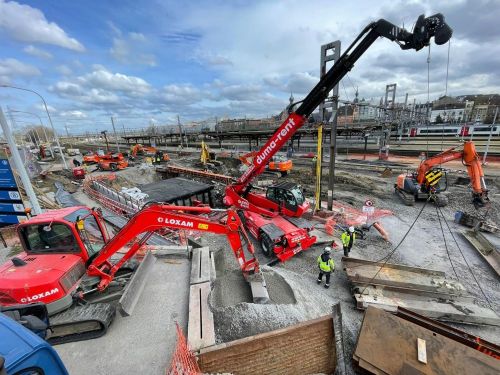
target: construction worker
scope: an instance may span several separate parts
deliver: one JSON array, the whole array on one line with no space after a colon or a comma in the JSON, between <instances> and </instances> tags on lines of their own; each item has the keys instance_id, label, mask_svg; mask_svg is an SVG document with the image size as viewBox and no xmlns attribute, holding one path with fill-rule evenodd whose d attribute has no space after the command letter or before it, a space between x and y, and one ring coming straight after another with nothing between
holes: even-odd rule
<instances>
[{"instance_id":1,"label":"construction worker","mask_svg":"<svg viewBox=\"0 0 500 375\"><path fill-rule=\"evenodd\" d=\"M351 225L346 231L345 229L341 236L341 240L343 245L344 252L344 256L349 257L349 253L351 250L355 240L355 228Z\"/></svg>"},{"instance_id":2,"label":"construction worker","mask_svg":"<svg viewBox=\"0 0 500 375\"><path fill-rule=\"evenodd\" d=\"M325 247L324 251L319 257L318 255L317 261L320 272L317 280L317 284L321 284L323 276L325 274L325 283L324 288L328 289L330 285L330 276L332 272L334 272L335 265L333 259L330 258L331 252L331 247Z\"/></svg>"}]
</instances>

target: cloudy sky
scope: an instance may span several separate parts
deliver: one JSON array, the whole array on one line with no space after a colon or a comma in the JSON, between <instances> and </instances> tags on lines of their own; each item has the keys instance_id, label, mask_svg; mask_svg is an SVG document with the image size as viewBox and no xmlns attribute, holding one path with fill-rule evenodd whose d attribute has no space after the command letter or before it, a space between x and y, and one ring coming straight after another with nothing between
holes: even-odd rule
<instances>
[{"instance_id":1,"label":"cloudy sky","mask_svg":"<svg viewBox=\"0 0 500 375\"><path fill-rule=\"evenodd\" d=\"M63 129L66 124L72 133L82 133L86 130L110 128L110 116L114 115L120 127L146 127L152 120L157 124L172 124L178 114L183 122L218 117L259 117L280 113L292 91L296 101L306 95L318 80L320 45L339 39L344 50L369 22L382 18L410 29L420 14L443 13L454 32L450 47L448 94L500 93L500 0L386 1L359 0L355 2L334 0L284 1L230 1L76 0L10 1L0 0L0 83L34 89L47 99L56 128ZM395 43L381 39L363 56L340 86L340 99L353 100L356 86L361 97L377 100L384 95L386 84L397 83L397 93L402 99L407 92L410 99L425 102L427 98L427 49L419 51L402 51ZM433 45L430 52L430 98L435 99L445 93L448 46ZM2 107L44 115L36 95L0 87L0 103ZM30 115L15 114L19 127L34 120Z\"/></svg>"}]
</instances>

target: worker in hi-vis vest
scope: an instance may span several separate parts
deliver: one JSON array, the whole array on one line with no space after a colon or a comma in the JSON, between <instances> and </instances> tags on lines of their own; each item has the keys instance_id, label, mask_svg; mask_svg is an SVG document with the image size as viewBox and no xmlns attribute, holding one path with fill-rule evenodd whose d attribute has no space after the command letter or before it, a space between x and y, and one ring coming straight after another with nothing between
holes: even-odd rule
<instances>
[{"instance_id":1,"label":"worker in hi-vis vest","mask_svg":"<svg viewBox=\"0 0 500 375\"><path fill-rule=\"evenodd\" d=\"M348 257L354 243L355 239L355 228L352 226L350 226L347 231L345 229L341 236L341 240L343 245L344 252L344 256Z\"/></svg>"},{"instance_id":2,"label":"worker in hi-vis vest","mask_svg":"<svg viewBox=\"0 0 500 375\"><path fill-rule=\"evenodd\" d=\"M332 272L334 272L335 267L333 259L331 259L331 247L325 247L324 251L317 259L318 266L320 271L317 281L318 284L321 284L324 274L325 276L325 283L324 288L328 289L330 285L330 277Z\"/></svg>"}]
</instances>

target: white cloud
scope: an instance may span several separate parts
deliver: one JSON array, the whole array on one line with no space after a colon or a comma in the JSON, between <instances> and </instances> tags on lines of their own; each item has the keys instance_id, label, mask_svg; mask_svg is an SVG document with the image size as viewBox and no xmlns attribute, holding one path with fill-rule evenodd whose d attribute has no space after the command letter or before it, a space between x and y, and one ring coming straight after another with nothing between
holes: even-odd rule
<instances>
[{"instance_id":1,"label":"white cloud","mask_svg":"<svg viewBox=\"0 0 500 375\"><path fill-rule=\"evenodd\" d=\"M34 107L38 110L42 111L44 114L46 111L46 109L44 105L45 104L39 103L35 104ZM47 105L47 110L51 113L56 113L57 111L58 110L54 107L50 105Z\"/></svg>"},{"instance_id":2,"label":"white cloud","mask_svg":"<svg viewBox=\"0 0 500 375\"><path fill-rule=\"evenodd\" d=\"M27 45L23 50L24 52L37 57L45 59L50 59L53 57L52 54L46 51L33 46L34 45Z\"/></svg>"},{"instance_id":3,"label":"white cloud","mask_svg":"<svg viewBox=\"0 0 500 375\"><path fill-rule=\"evenodd\" d=\"M54 45L76 51L81 52L85 50L84 46L77 40L68 36L64 30L55 23L48 21L40 10L27 5L20 4L14 1L8 2L4 0L0 0L0 29L2 29L12 38L21 42L36 43L42 43Z\"/></svg>"},{"instance_id":4,"label":"white cloud","mask_svg":"<svg viewBox=\"0 0 500 375\"><path fill-rule=\"evenodd\" d=\"M10 82L12 78L17 77L26 77L40 75L40 71L35 67L12 58L8 58L6 59L0 59L0 76L2 83L6 84Z\"/></svg>"},{"instance_id":5,"label":"white cloud","mask_svg":"<svg viewBox=\"0 0 500 375\"><path fill-rule=\"evenodd\" d=\"M93 71L84 75L80 76L73 80L61 80L48 89L63 98L79 101L89 105L116 105L120 104L126 107L126 102L130 100L136 101L140 99L151 92L151 85L141 78L120 73L112 73L100 65L93 65Z\"/></svg>"},{"instance_id":6,"label":"white cloud","mask_svg":"<svg viewBox=\"0 0 500 375\"><path fill-rule=\"evenodd\" d=\"M319 82L319 77L316 77L307 72L297 72L284 76L274 75L263 78L263 82L271 87L275 88L281 91L288 93L302 94L306 94Z\"/></svg>"},{"instance_id":7,"label":"white cloud","mask_svg":"<svg viewBox=\"0 0 500 375\"><path fill-rule=\"evenodd\" d=\"M60 113L61 116L70 118L74 118L83 119L88 117L86 113L82 111L77 110L73 110L71 111L64 111Z\"/></svg>"},{"instance_id":8,"label":"white cloud","mask_svg":"<svg viewBox=\"0 0 500 375\"><path fill-rule=\"evenodd\" d=\"M169 105L190 105L200 101L208 94L203 92L199 89L189 84L173 84L163 87L159 92L157 97L157 101L165 103Z\"/></svg>"},{"instance_id":9,"label":"white cloud","mask_svg":"<svg viewBox=\"0 0 500 375\"><path fill-rule=\"evenodd\" d=\"M149 42L143 33L131 32L124 36L121 31L114 25L110 23L110 26L116 35L113 39L113 44L109 52L113 58L122 63L146 65L153 67L157 65L156 58L153 54L146 52L149 46Z\"/></svg>"},{"instance_id":10,"label":"white cloud","mask_svg":"<svg viewBox=\"0 0 500 375\"><path fill-rule=\"evenodd\" d=\"M92 72L78 78L78 82L85 86L91 87L95 87L107 90L113 90L131 93L139 95L148 93L150 91L151 87L146 81L141 78L118 73L112 73L102 67L97 67L98 69Z\"/></svg>"},{"instance_id":11,"label":"white cloud","mask_svg":"<svg viewBox=\"0 0 500 375\"><path fill-rule=\"evenodd\" d=\"M63 64L56 67L57 72L65 76L71 75L72 73L72 69L66 65Z\"/></svg>"}]
</instances>

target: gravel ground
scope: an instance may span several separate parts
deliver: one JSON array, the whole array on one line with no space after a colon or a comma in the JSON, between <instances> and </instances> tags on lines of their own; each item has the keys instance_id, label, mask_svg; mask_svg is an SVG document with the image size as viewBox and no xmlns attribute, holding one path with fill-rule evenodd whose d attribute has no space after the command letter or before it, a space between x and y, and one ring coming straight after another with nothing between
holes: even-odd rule
<instances>
[{"instance_id":1,"label":"gravel ground","mask_svg":"<svg viewBox=\"0 0 500 375\"><path fill-rule=\"evenodd\" d=\"M340 301L343 315L343 328L346 357L351 358L354 350L362 320L363 312L355 309L351 288L341 264L342 250L337 250L332 254L337 268L333 275L330 289L326 290L315 282L317 275L316 259L323 247L316 246L296 256L284 264L277 265L270 271L266 270L266 280L274 278L278 275L284 278L276 285L269 283L269 291L273 300L278 292L289 298L289 290L283 291L283 282L287 283L293 292L296 303L271 304L266 306L251 304L251 293L237 270L237 264L224 238L213 236L207 236L203 239L212 250L221 249L216 261L217 274L221 281L215 283L210 302L214 314L217 342L224 342L283 327L294 323L330 313L332 304ZM442 232L434 204L427 204L409 234L390 258L390 262L444 271L452 279L458 279L465 286L469 293L477 298L477 303L486 307L490 304L494 311L500 315L500 287L497 276L484 261L459 233L464 228L453 222L454 212L460 209L469 212L476 212L470 201L470 194L467 186L457 185L451 187L447 193L451 204L441 210L447 222L442 222ZM378 208L391 210L395 215L379 219L389 234L390 242L385 242L373 228L368 232L366 239L357 241L350 256L373 260L378 260L389 254L407 233L425 203L419 202L413 207L405 206L393 192L394 177L383 178L374 173L353 173L341 171L335 193L339 200L360 209L365 199L371 199ZM493 342L499 342L500 328L457 324L453 326ZM498 223L499 204L494 200L488 214L489 219ZM500 189L497 178L489 181L490 197L497 196ZM256 253L262 265L270 260L262 255L259 244L255 243ZM305 170L300 183L311 181ZM482 289L488 298L488 303L480 289ZM454 235L449 232L448 225ZM476 279L481 287L477 286Z\"/></svg>"}]
</instances>

